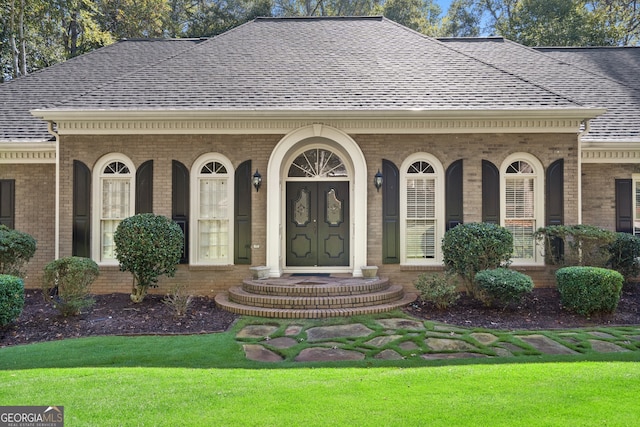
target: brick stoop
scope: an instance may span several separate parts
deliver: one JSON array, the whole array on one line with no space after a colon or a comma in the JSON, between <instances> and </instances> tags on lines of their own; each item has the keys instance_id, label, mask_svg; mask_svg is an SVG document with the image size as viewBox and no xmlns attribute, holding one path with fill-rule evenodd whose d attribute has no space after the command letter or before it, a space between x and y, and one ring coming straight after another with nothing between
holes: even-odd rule
<instances>
[{"instance_id":1,"label":"brick stoop","mask_svg":"<svg viewBox=\"0 0 640 427\"><path fill-rule=\"evenodd\" d=\"M279 278L258 280L244 280L242 286L233 287L226 293L219 293L215 298L216 304L221 308L237 314L276 318L318 318L337 317L381 313L402 307L414 301L418 295L404 292L401 286L389 284L389 280L385 278L370 279L335 277L304 277L291 276Z\"/></svg>"}]
</instances>

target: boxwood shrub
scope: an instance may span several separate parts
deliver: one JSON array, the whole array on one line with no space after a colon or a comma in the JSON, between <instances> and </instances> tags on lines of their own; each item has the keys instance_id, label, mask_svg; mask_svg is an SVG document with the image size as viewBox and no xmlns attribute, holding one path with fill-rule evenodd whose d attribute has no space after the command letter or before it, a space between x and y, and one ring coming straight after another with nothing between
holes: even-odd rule
<instances>
[{"instance_id":1,"label":"boxwood shrub","mask_svg":"<svg viewBox=\"0 0 640 427\"><path fill-rule=\"evenodd\" d=\"M613 313L616 309L619 301L624 279L622 275L616 271L597 267L575 266L558 269L556 273L557 287L561 297L562 305L568 309L587 316L597 312L608 313Z\"/></svg>"},{"instance_id":2,"label":"boxwood shrub","mask_svg":"<svg viewBox=\"0 0 640 427\"><path fill-rule=\"evenodd\" d=\"M65 316L79 314L81 309L92 306L95 302L90 296L89 290L91 285L99 274L99 267L91 258L73 257L65 257L52 261L45 267L43 279L43 295L52 302L53 306Z\"/></svg>"},{"instance_id":3,"label":"boxwood shrub","mask_svg":"<svg viewBox=\"0 0 640 427\"><path fill-rule=\"evenodd\" d=\"M617 233L616 238L608 247L610 256L608 263L611 268L622 274L626 281L636 278L640 273L640 264L638 261L640 257L640 238L634 235L627 233Z\"/></svg>"},{"instance_id":4,"label":"boxwood shrub","mask_svg":"<svg viewBox=\"0 0 640 427\"><path fill-rule=\"evenodd\" d=\"M486 223L469 223L456 226L445 233L442 244L443 260L448 271L459 274L463 279L467 292L475 297L479 297L478 291L475 285L474 279L477 272L487 269L492 269L509 266L513 251L513 236L508 229L494 224Z\"/></svg>"},{"instance_id":5,"label":"boxwood shrub","mask_svg":"<svg viewBox=\"0 0 640 427\"><path fill-rule=\"evenodd\" d=\"M7 326L18 318L22 312L24 305L25 298L24 295L24 284L21 278L14 276L2 274L0 277L0 327Z\"/></svg>"},{"instance_id":6,"label":"boxwood shrub","mask_svg":"<svg viewBox=\"0 0 640 427\"><path fill-rule=\"evenodd\" d=\"M532 291L534 285L532 279L528 276L520 272L503 268L484 270L477 273L475 277L475 281L478 288L486 298L486 303L490 305L500 305L505 307L512 303L518 303L524 295Z\"/></svg>"}]
</instances>

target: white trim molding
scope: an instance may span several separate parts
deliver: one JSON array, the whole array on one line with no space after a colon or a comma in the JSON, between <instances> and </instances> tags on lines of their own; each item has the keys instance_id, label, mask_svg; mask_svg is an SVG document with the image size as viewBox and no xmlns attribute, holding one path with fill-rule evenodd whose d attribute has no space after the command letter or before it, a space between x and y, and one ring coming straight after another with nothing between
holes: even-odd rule
<instances>
[{"instance_id":1,"label":"white trim molding","mask_svg":"<svg viewBox=\"0 0 640 427\"><path fill-rule=\"evenodd\" d=\"M56 163L56 144L54 140L50 142L22 142L0 143L0 164L52 164Z\"/></svg>"},{"instance_id":2,"label":"white trim molding","mask_svg":"<svg viewBox=\"0 0 640 427\"><path fill-rule=\"evenodd\" d=\"M347 164L352 172L350 193L351 201L351 221L350 264L349 269L355 277L362 277L361 267L367 265L367 169L364 156L360 148L354 140L342 131L331 127L316 124L300 128L286 135L276 146L270 155L267 171L267 225L266 230L267 244L266 251L267 257L266 262L272 277L280 277L286 267L285 262L284 219L285 175L288 171L288 164L295 152L299 151L305 145L318 146L320 139L329 147L333 148L343 156L342 160ZM326 272L337 272L335 268Z\"/></svg>"},{"instance_id":3,"label":"white trim molding","mask_svg":"<svg viewBox=\"0 0 640 427\"><path fill-rule=\"evenodd\" d=\"M582 142L582 156L581 154L582 163L640 163L640 140L633 142Z\"/></svg>"},{"instance_id":4,"label":"white trim molding","mask_svg":"<svg viewBox=\"0 0 640 427\"><path fill-rule=\"evenodd\" d=\"M398 110L350 111L297 110L285 111L232 111L186 110L69 110L43 109L30 111L33 115L47 121L56 123L58 134L63 135L174 134L286 134L296 129L319 123L350 133L432 133L436 134L471 133L578 133L584 120L592 118L604 113L605 109L585 108L568 109L520 110Z\"/></svg>"}]
</instances>

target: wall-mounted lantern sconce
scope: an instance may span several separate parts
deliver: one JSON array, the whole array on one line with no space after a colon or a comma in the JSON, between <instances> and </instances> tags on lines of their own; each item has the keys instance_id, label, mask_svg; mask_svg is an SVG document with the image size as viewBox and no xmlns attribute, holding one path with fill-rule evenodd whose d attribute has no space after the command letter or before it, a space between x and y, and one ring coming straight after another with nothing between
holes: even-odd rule
<instances>
[{"instance_id":1,"label":"wall-mounted lantern sconce","mask_svg":"<svg viewBox=\"0 0 640 427\"><path fill-rule=\"evenodd\" d=\"M376 188L379 193L379 191L383 183L383 176L379 169L378 171L374 177L374 185Z\"/></svg>"},{"instance_id":2,"label":"wall-mounted lantern sconce","mask_svg":"<svg viewBox=\"0 0 640 427\"><path fill-rule=\"evenodd\" d=\"M253 175L253 177L252 181L253 185L256 190L256 192L258 192L262 182L262 177L256 168L256 172Z\"/></svg>"}]
</instances>

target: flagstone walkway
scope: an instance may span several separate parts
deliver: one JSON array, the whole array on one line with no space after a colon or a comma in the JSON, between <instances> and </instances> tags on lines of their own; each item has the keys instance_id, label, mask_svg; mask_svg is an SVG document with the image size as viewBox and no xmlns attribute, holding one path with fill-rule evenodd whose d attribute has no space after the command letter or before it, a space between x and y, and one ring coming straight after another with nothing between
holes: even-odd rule
<instances>
[{"instance_id":1,"label":"flagstone walkway","mask_svg":"<svg viewBox=\"0 0 640 427\"><path fill-rule=\"evenodd\" d=\"M577 355L590 351L605 353L635 351L640 356L640 326L599 329L586 329L547 331L476 331L444 324L401 318L377 319L374 325L367 326L360 323L333 325L304 326L294 321L268 321L243 327L236 335L236 340L242 344L246 357L251 360L265 362L280 362L284 361L311 362L346 361L367 359L398 360L418 357L429 360L471 358L515 358L523 356L548 355Z\"/></svg>"}]
</instances>

